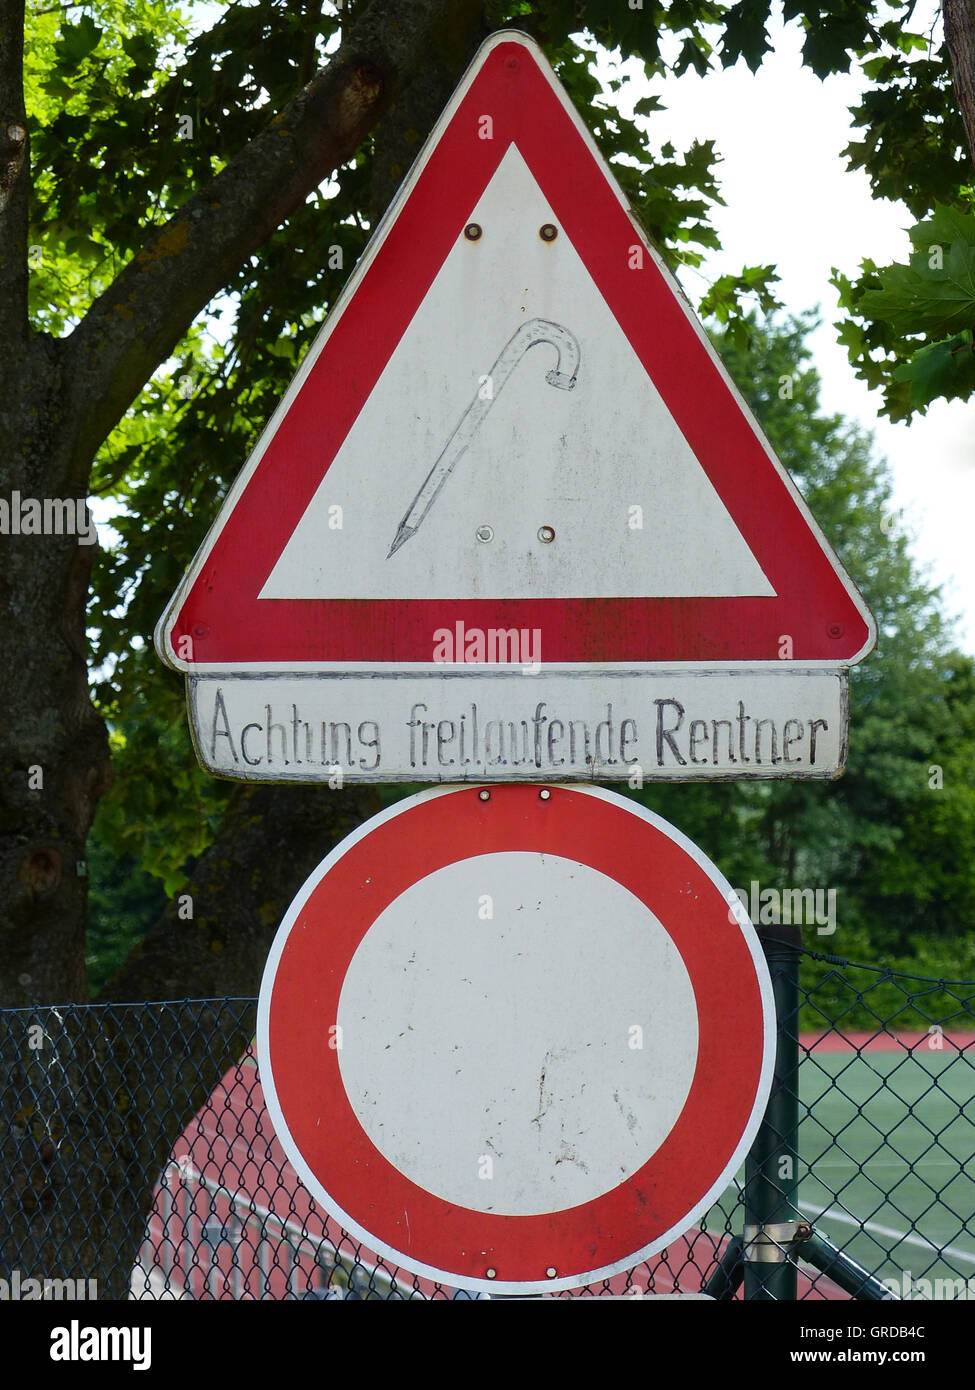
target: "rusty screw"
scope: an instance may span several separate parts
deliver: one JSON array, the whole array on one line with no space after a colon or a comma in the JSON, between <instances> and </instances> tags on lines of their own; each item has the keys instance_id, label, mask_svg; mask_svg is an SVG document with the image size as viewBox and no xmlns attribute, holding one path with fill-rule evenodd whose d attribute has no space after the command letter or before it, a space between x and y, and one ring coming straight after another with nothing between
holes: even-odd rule
<instances>
[{"instance_id":1,"label":"rusty screw","mask_svg":"<svg viewBox=\"0 0 975 1390\"><path fill-rule=\"evenodd\" d=\"M542 240L547 243L551 243L557 238L558 230L554 224L546 223L541 226L539 230L539 235Z\"/></svg>"},{"instance_id":2,"label":"rusty screw","mask_svg":"<svg viewBox=\"0 0 975 1390\"><path fill-rule=\"evenodd\" d=\"M554 541L555 537L555 531L553 527L549 525L542 525L539 529L537 533L539 540L544 543L550 543Z\"/></svg>"},{"instance_id":3,"label":"rusty screw","mask_svg":"<svg viewBox=\"0 0 975 1390\"><path fill-rule=\"evenodd\" d=\"M483 233L482 227L478 224L472 222L465 227L464 232L464 236L471 241L476 241L480 239Z\"/></svg>"}]
</instances>

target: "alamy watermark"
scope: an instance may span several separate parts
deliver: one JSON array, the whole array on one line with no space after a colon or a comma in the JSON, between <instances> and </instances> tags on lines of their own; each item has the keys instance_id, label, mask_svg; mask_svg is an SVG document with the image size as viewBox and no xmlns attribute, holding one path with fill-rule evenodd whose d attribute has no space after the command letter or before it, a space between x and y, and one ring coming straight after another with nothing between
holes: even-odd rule
<instances>
[{"instance_id":1,"label":"alamy watermark","mask_svg":"<svg viewBox=\"0 0 975 1390\"><path fill-rule=\"evenodd\" d=\"M893 1298L907 1300L965 1301L975 1299L975 1277L937 1278L914 1278L910 1270L903 1270L898 1278L889 1277L881 1279L881 1283Z\"/></svg>"},{"instance_id":2,"label":"alamy watermark","mask_svg":"<svg viewBox=\"0 0 975 1390\"><path fill-rule=\"evenodd\" d=\"M729 921L741 923L747 918L755 925L783 925L797 924L817 927L817 935L832 935L836 929L836 889L762 888L758 881L752 880L749 891L733 889L733 898L729 899Z\"/></svg>"},{"instance_id":3,"label":"alamy watermark","mask_svg":"<svg viewBox=\"0 0 975 1390\"><path fill-rule=\"evenodd\" d=\"M19 1269L13 1269L7 1277L0 1277L0 1301L39 1301L43 1300L84 1301L97 1300L97 1279L71 1278L38 1278L24 1275Z\"/></svg>"},{"instance_id":4,"label":"alamy watermark","mask_svg":"<svg viewBox=\"0 0 975 1390\"><path fill-rule=\"evenodd\" d=\"M130 1361L134 1371L148 1370L151 1366L151 1328L120 1326L83 1326L75 1318L68 1325L53 1328L50 1335L51 1343L49 1356L52 1361L86 1362L95 1361Z\"/></svg>"},{"instance_id":5,"label":"alamy watermark","mask_svg":"<svg viewBox=\"0 0 975 1390\"><path fill-rule=\"evenodd\" d=\"M433 661L438 664L476 663L520 664L524 675L536 675L541 669L541 630L537 628L487 628L467 627L462 620L456 622L453 629L440 627L433 634Z\"/></svg>"},{"instance_id":6,"label":"alamy watermark","mask_svg":"<svg viewBox=\"0 0 975 1390\"><path fill-rule=\"evenodd\" d=\"M23 496L18 490L13 490L9 499L0 497L0 535L8 536L29 535L76 535L80 545L92 545L97 539L96 526L84 498L48 498L40 499Z\"/></svg>"}]
</instances>

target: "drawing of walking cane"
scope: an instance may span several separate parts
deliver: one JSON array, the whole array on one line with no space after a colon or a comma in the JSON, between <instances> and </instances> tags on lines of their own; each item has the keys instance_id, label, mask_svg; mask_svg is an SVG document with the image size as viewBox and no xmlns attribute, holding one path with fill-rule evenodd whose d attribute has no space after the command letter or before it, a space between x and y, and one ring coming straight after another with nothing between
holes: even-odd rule
<instances>
[{"instance_id":1,"label":"drawing of walking cane","mask_svg":"<svg viewBox=\"0 0 975 1390\"><path fill-rule=\"evenodd\" d=\"M536 317L521 325L506 343L488 374L492 393L486 400L478 392L449 438L400 523L387 557L391 557L419 528L454 468L467 449L495 399L525 353L537 344L546 343L556 348L557 356L556 366L546 373L546 382L559 389L570 390L576 383L580 359L580 349L576 337L563 325Z\"/></svg>"}]
</instances>

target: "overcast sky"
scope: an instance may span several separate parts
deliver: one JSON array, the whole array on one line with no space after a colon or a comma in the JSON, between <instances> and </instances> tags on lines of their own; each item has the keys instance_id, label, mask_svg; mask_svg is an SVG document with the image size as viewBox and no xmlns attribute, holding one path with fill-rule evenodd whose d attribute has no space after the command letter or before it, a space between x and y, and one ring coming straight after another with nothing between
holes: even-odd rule
<instances>
[{"instance_id":1,"label":"overcast sky","mask_svg":"<svg viewBox=\"0 0 975 1390\"><path fill-rule=\"evenodd\" d=\"M839 317L830 275L833 266L853 275L866 255L882 265L907 257L910 245L906 230L913 220L904 205L871 199L866 175L848 171L840 153L855 135L848 113L863 79L843 75L822 82L800 64L801 31L794 25L772 32L775 52L754 76L744 64L700 79L693 71L678 79L656 80L649 89L661 96L668 111L653 115L646 125L654 149L669 138L682 150L694 139L715 139L724 161L718 170L727 207L715 209L714 219L724 250L703 267L708 279L746 264L776 264L781 277L780 296L793 311L820 305L824 322L812 340L815 363L823 379L823 407L858 420L876 433L877 450L892 462L897 506L903 509L906 531L915 536L914 553L944 587L948 610L959 615L962 646L975 653L975 549L971 530L975 511L975 403L938 402L910 425L893 424L878 415L881 397L856 379L831 323ZM622 70L636 76L614 99L625 112L648 89L640 64L631 63ZM707 286L699 276L687 271L681 277L686 291L695 302Z\"/></svg>"}]
</instances>

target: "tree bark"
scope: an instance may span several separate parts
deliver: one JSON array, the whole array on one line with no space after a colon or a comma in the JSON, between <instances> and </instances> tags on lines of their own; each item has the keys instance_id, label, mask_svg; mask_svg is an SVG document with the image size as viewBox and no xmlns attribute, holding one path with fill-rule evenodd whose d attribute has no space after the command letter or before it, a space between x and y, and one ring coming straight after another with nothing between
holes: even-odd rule
<instances>
[{"instance_id":1,"label":"tree bark","mask_svg":"<svg viewBox=\"0 0 975 1390\"><path fill-rule=\"evenodd\" d=\"M970 158L975 169L975 0L943 0L943 15L945 38L951 61L955 89L968 141Z\"/></svg>"},{"instance_id":2,"label":"tree bark","mask_svg":"<svg viewBox=\"0 0 975 1390\"><path fill-rule=\"evenodd\" d=\"M23 89L24 0L0 0L0 337L11 333L19 340L25 336L27 308L28 271L26 259L20 252L27 242L29 198L29 166L30 148Z\"/></svg>"}]
</instances>

